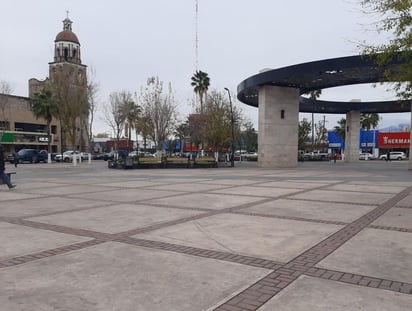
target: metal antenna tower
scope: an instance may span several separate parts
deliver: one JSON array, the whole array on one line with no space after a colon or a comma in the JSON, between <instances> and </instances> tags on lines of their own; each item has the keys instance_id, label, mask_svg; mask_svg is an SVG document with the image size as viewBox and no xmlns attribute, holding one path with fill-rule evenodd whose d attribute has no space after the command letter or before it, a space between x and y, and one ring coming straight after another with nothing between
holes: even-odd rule
<instances>
[{"instance_id":1,"label":"metal antenna tower","mask_svg":"<svg viewBox=\"0 0 412 311\"><path fill-rule=\"evenodd\" d=\"M195 0L195 69L197 72L198 68L198 0Z\"/></svg>"}]
</instances>

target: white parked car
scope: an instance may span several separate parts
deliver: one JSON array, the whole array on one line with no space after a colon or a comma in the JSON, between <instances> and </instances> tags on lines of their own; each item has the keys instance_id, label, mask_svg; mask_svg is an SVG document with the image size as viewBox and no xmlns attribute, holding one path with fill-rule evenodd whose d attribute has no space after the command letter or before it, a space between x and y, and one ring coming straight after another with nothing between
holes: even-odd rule
<instances>
[{"instance_id":1,"label":"white parked car","mask_svg":"<svg viewBox=\"0 0 412 311\"><path fill-rule=\"evenodd\" d=\"M359 158L359 160L373 160L374 158L372 154L370 153L360 153Z\"/></svg>"},{"instance_id":2,"label":"white parked car","mask_svg":"<svg viewBox=\"0 0 412 311\"><path fill-rule=\"evenodd\" d=\"M394 152L390 152L389 159L392 160L403 160L407 159L406 154L404 152L400 152L396 151ZM381 160L387 160L387 154L383 154L378 158Z\"/></svg>"},{"instance_id":3,"label":"white parked car","mask_svg":"<svg viewBox=\"0 0 412 311\"><path fill-rule=\"evenodd\" d=\"M91 154L87 152L81 152L80 154L82 161L88 160L90 156L91 159Z\"/></svg>"},{"instance_id":4,"label":"white parked car","mask_svg":"<svg viewBox=\"0 0 412 311\"><path fill-rule=\"evenodd\" d=\"M70 151L66 151L62 154L57 154L55 157L55 161L58 162L72 162L73 160L73 155L76 154L78 160L79 154L81 155L82 160L88 159L87 154L88 153L80 153L78 151L74 151L68 150Z\"/></svg>"}]
</instances>

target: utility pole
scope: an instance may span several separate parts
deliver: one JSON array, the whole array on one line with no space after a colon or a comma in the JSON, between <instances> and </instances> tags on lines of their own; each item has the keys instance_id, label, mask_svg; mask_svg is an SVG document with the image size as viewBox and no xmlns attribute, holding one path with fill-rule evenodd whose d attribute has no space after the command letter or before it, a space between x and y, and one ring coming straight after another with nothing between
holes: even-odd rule
<instances>
[{"instance_id":1,"label":"utility pole","mask_svg":"<svg viewBox=\"0 0 412 311\"><path fill-rule=\"evenodd\" d=\"M228 88L224 88L228 93L230 106L231 122L231 155L230 159L231 163L231 167L234 167L234 120L232 102L230 92Z\"/></svg>"}]
</instances>

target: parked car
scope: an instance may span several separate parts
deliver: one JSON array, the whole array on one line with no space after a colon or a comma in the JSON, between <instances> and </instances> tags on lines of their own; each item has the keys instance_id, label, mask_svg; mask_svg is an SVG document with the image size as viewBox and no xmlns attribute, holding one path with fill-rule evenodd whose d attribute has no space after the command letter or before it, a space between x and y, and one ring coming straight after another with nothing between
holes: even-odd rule
<instances>
[{"instance_id":1,"label":"parked car","mask_svg":"<svg viewBox=\"0 0 412 311\"><path fill-rule=\"evenodd\" d=\"M81 152L80 154L82 162L83 161L88 161L89 157L91 160L92 155L90 153L86 152Z\"/></svg>"},{"instance_id":2,"label":"parked car","mask_svg":"<svg viewBox=\"0 0 412 311\"><path fill-rule=\"evenodd\" d=\"M107 152L103 153L103 159L104 161L113 160L114 158L115 153L112 150L111 152Z\"/></svg>"},{"instance_id":3,"label":"parked car","mask_svg":"<svg viewBox=\"0 0 412 311\"><path fill-rule=\"evenodd\" d=\"M124 158L128 156L128 151L126 150L120 150L116 151L113 151L104 153L103 155L103 159L104 161L113 160L119 158Z\"/></svg>"},{"instance_id":4,"label":"parked car","mask_svg":"<svg viewBox=\"0 0 412 311\"><path fill-rule=\"evenodd\" d=\"M93 153L92 155L92 159L95 160L102 160L103 158L103 153Z\"/></svg>"},{"instance_id":5,"label":"parked car","mask_svg":"<svg viewBox=\"0 0 412 311\"><path fill-rule=\"evenodd\" d=\"M406 154L404 152L400 152L396 151L394 152L390 152L389 160L403 160L407 159ZM383 154L378 158L381 160L386 160L387 158L387 154Z\"/></svg>"},{"instance_id":6,"label":"parked car","mask_svg":"<svg viewBox=\"0 0 412 311\"><path fill-rule=\"evenodd\" d=\"M359 158L359 160L373 160L374 158L372 154L370 153L360 153Z\"/></svg>"},{"instance_id":7,"label":"parked car","mask_svg":"<svg viewBox=\"0 0 412 311\"><path fill-rule=\"evenodd\" d=\"M250 152L248 153L244 156L246 161L256 161L258 160L258 156L257 152Z\"/></svg>"},{"instance_id":8,"label":"parked car","mask_svg":"<svg viewBox=\"0 0 412 311\"><path fill-rule=\"evenodd\" d=\"M17 160L17 163L21 163L25 162L36 163L42 162L46 163L48 158L48 154L47 151L43 150L40 151L35 149L21 149L15 154L10 153L7 158L9 162L9 163L13 163Z\"/></svg>"},{"instance_id":9,"label":"parked car","mask_svg":"<svg viewBox=\"0 0 412 311\"><path fill-rule=\"evenodd\" d=\"M55 158L56 162L72 162L73 160L73 155L80 156L82 159L83 160L89 159L89 154L87 153L81 153L77 151L69 150L64 152L62 153L64 154L57 154Z\"/></svg>"}]
</instances>

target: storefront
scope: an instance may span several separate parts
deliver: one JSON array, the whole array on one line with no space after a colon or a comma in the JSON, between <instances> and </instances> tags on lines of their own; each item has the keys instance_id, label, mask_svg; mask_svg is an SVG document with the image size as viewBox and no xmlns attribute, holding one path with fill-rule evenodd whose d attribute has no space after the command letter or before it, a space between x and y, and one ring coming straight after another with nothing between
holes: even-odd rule
<instances>
[{"instance_id":1,"label":"storefront","mask_svg":"<svg viewBox=\"0 0 412 311\"><path fill-rule=\"evenodd\" d=\"M328 153L333 154L340 154L344 153L345 144L343 138L337 135L335 131L328 131Z\"/></svg>"},{"instance_id":2,"label":"storefront","mask_svg":"<svg viewBox=\"0 0 412 311\"><path fill-rule=\"evenodd\" d=\"M46 133L40 132L34 132L12 131L5 131L1 133L1 138L0 142L5 148L6 152L14 153L21 149L29 148L30 149L47 150L48 146L49 138ZM59 141L55 136L54 134L51 134L51 144L52 152L56 152Z\"/></svg>"},{"instance_id":3,"label":"storefront","mask_svg":"<svg viewBox=\"0 0 412 311\"><path fill-rule=\"evenodd\" d=\"M380 132L378 135L378 143L379 149L381 154L392 151L400 151L405 152L407 156L409 156L410 134L410 132Z\"/></svg>"}]
</instances>

